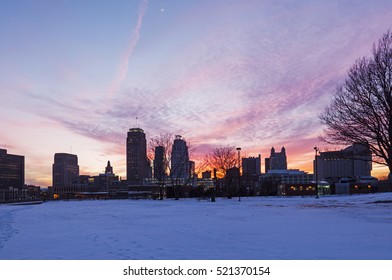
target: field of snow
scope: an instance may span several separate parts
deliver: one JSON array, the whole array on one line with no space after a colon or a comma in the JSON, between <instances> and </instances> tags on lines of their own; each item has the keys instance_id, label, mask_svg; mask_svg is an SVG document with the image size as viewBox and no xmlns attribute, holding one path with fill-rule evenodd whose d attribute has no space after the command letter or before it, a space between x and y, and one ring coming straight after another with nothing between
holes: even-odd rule
<instances>
[{"instance_id":1,"label":"field of snow","mask_svg":"<svg viewBox=\"0 0 392 280\"><path fill-rule=\"evenodd\" d=\"M319 199L312 197L265 197L234 199L219 199L214 203L192 199L154 201L149 200L65 201L52 201L37 205L12 206L8 205L0 205L0 260L45 259L105 260L140 259L145 260L194 259L223 260L238 259L315 260L392 259L392 193L379 194L323 197Z\"/></svg>"}]
</instances>

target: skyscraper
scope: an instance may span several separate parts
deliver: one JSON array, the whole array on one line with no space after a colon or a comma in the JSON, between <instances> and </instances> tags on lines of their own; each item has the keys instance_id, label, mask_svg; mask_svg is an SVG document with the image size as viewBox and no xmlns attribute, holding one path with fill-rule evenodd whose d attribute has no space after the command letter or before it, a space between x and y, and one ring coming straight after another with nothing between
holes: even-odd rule
<instances>
[{"instance_id":1,"label":"skyscraper","mask_svg":"<svg viewBox=\"0 0 392 280\"><path fill-rule=\"evenodd\" d=\"M180 135L176 135L175 138L174 142L172 146L171 163L171 171L170 173L172 178L178 178L189 179L190 177L189 170L190 172L189 163L189 154L187 145L185 139L184 141Z\"/></svg>"},{"instance_id":2,"label":"skyscraper","mask_svg":"<svg viewBox=\"0 0 392 280\"><path fill-rule=\"evenodd\" d=\"M142 184L144 178L151 178L151 170L150 163L147 157L147 153L146 136L144 132L141 128L131 128L127 134L127 140L126 149L127 154L126 158L127 162L127 181L131 184Z\"/></svg>"},{"instance_id":3,"label":"skyscraper","mask_svg":"<svg viewBox=\"0 0 392 280\"><path fill-rule=\"evenodd\" d=\"M79 174L78 158L77 155L64 153L56 153L54 156L54 163L52 167L52 183L53 187L65 187L70 186Z\"/></svg>"},{"instance_id":4,"label":"skyscraper","mask_svg":"<svg viewBox=\"0 0 392 280\"><path fill-rule=\"evenodd\" d=\"M165 172L165 155L164 157L165 150L163 146L158 146L156 147L155 147L154 166L154 178L161 180L164 178Z\"/></svg>"},{"instance_id":5,"label":"skyscraper","mask_svg":"<svg viewBox=\"0 0 392 280\"><path fill-rule=\"evenodd\" d=\"M286 152L284 147L281 148L281 152L275 152L274 146L273 148L272 146L270 157L265 159L265 171L267 174L268 170L278 170L276 169L283 170L287 170L287 161Z\"/></svg>"}]
</instances>

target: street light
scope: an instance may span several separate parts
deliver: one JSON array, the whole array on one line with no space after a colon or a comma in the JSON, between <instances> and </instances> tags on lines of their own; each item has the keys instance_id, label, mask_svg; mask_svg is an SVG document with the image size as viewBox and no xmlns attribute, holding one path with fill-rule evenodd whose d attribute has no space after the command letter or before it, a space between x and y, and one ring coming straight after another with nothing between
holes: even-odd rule
<instances>
[{"instance_id":1,"label":"street light","mask_svg":"<svg viewBox=\"0 0 392 280\"><path fill-rule=\"evenodd\" d=\"M213 184L213 188L212 193L211 202L215 202L216 201L215 197L216 199L216 191L217 177L217 173L216 175L217 171L215 167L213 170L213 177L214 175Z\"/></svg>"},{"instance_id":2,"label":"street light","mask_svg":"<svg viewBox=\"0 0 392 280\"><path fill-rule=\"evenodd\" d=\"M317 157L319 150L319 148L318 147L314 147L315 153L315 171L316 187L316 198L319 198L318 185L318 170Z\"/></svg>"},{"instance_id":3,"label":"street light","mask_svg":"<svg viewBox=\"0 0 392 280\"><path fill-rule=\"evenodd\" d=\"M238 171L239 169L238 178L238 189L239 197L239 201L241 201L241 190L240 185L241 187L240 178L240 161L241 159L240 154L241 148L238 147L236 150L238 151Z\"/></svg>"}]
</instances>

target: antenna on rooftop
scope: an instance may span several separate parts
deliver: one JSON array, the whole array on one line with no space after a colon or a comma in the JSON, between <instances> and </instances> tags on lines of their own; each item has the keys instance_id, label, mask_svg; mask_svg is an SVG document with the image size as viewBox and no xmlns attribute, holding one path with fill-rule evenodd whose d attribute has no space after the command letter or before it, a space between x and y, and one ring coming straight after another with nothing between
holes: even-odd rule
<instances>
[{"instance_id":1,"label":"antenna on rooftop","mask_svg":"<svg viewBox=\"0 0 392 280\"><path fill-rule=\"evenodd\" d=\"M138 117L136 117L136 126L134 127L139 128L138 119Z\"/></svg>"}]
</instances>

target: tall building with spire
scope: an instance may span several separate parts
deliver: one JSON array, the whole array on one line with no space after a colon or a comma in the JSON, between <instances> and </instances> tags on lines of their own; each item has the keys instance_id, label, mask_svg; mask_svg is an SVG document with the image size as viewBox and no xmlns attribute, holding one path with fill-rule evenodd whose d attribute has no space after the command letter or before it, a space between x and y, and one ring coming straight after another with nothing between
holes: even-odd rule
<instances>
[{"instance_id":1,"label":"tall building with spire","mask_svg":"<svg viewBox=\"0 0 392 280\"><path fill-rule=\"evenodd\" d=\"M190 178L189 157L188 147L186 142L180 135L176 135L175 138L174 142L172 146L171 161L171 167L170 174L172 178L177 178L188 179Z\"/></svg>"},{"instance_id":2,"label":"tall building with spire","mask_svg":"<svg viewBox=\"0 0 392 280\"><path fill-rule=\"evenodd\" d=\"M286 151L284 147L281 148L281 152L276 152L273 146L271 149L271 153L269 158L265 158L265 172L268 173L268 170L287 170L287 162Z\"/></svg>"},{"instance_id":3,"label":"tall building with spire","mask_svg":"<svg viewBox=\"0 0 392 280\"><path fill-rule=\"evenodd\" d=\"M105 169L105 174L114 174L113 172L113 168L110 163L110 162L109 160Z\"/></svg>"},{"instance_id":4,"label":"tall building with spire","mask_svg":"<svg viewBox=\"0 0 392 280\"><path fill-rule=\"evenodd\" d=\"M142 128L130 128L127 134L126 150L127 170L127 179L128 183L137 185L143 183L143 178L151 178L151 170L150 163L147 157L147 151L146 136Z\"/></svg>"}]
</instances>

